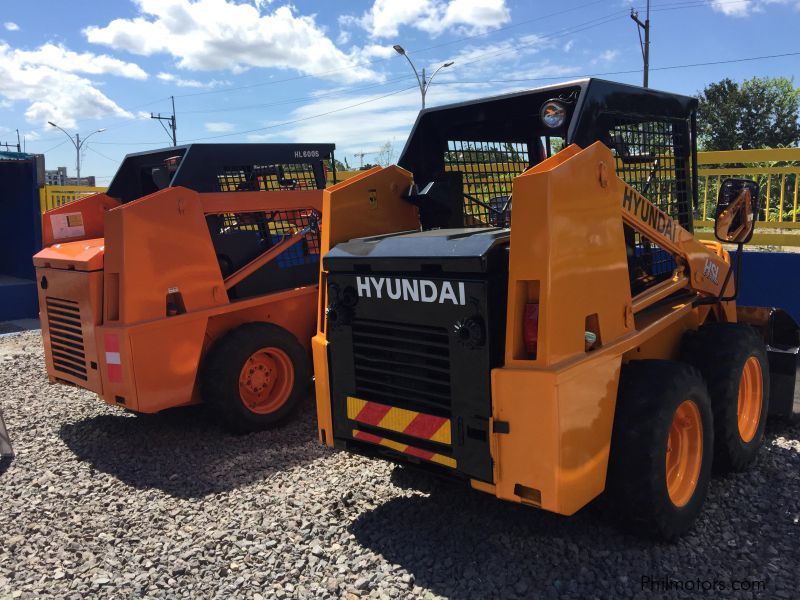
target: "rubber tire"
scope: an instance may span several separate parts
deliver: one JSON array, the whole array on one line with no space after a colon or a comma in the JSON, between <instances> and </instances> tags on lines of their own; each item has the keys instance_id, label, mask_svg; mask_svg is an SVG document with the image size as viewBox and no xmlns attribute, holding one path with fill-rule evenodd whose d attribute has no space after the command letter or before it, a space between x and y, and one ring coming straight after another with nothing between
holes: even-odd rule
<instances>
[{"instance_id":1,"label":"rubber tire","mask_svg":"<svg viewBox=\"0 0 800 600\"><path fill-rule=\"evenodd\" d=\"M755 459L762 444L769 407L769 368L765 344L758 332L749 325L737 323L712 323L703 326L695 332L689 332L684 336L681 360L698 368L706 381L711 399L715 422L715 445L714 470L720 473L745 470ZM763 388L762 409L758 428L752 440L746 443L740 437L738 427L738 397L739 383L745 362L751 356L757 356L762 370Z\"/></svg>"},{"instance_id":2,"label":"rubber tire","mask_svg":"<svg viewBox=\"0 0 800 600\"><path fill-rule=\"evenodd\" d=\"M622 366L612 437L606 488L606 506L622 527L643 536L672 540L688 531L701 511L707 493L711 470L714 439L713 419L709 395L700 373L689 365L663 360L644 360L631 362ZM674 413L680 404L687 399L693 400L697 406L703 423L703 452L697 485L691 498L684 506L678 507L670 500L666 479L666 456L668 439Z\"/></svg>"},{"instance_id":3,"label":"rubber tire","mask_svg":"<svg viewBox=\"0 0 800 600\"><path fill-rule=\"evenodd\" d=\"M201 397L224 421L233 432L244 433L259 431L278 425L288 418L295 409L311 385L311 366L306 352L292 333L274 324L258 322L244 324L231 330L215 343L208 353L201 370ZM290 357L295 373L294 385L286 402L276 411L266 414L258 414L248 409L239 398L239 375L246 360L255 352L264 347L276 347L281 349Z\"/></svg>"}]
</instances>

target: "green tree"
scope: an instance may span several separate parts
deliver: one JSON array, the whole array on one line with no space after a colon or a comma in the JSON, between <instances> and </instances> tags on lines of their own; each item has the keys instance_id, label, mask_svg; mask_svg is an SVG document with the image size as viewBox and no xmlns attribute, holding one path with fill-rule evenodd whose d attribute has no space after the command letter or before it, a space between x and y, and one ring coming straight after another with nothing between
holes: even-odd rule
<instances>
[{"instance_id":1,"label":"green tree","mask_svg":"<svg viewBox=\"0 0 800 600\"><path fill-rule=\"evenodd\" d=\"M343 163L337 159L334 159L335 165L337 171L342 171L350 169L345 163ZM331 160L329 159L324 160L327 169L330 170L332 169Z\"/></svg>"},{"instance_id":2,"label":"green tree","mask_svg":"<svg viewBox=\"0 0 800 600\"><path fill-rule=\"evenodd\" d=\"M791 79L781 77L773 78L761 78L755 77L739 84L727 78L707 86L699 96L698 123L699 142L703 150L724 150L781 147L793 146L800 142L800 89L795 88Z\"/></svg>"}]
</instances>

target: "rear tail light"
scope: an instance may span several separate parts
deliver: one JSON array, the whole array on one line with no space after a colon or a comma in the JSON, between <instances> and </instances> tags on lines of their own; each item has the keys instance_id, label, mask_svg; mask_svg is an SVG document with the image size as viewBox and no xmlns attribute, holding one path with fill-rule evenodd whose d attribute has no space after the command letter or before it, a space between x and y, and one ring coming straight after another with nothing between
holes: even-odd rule
<instances>
[{"instance_id":1,"label":"rear tail light","mask_svg":"<svg viewBox=\"0 0 800 600\"><path fill-rule=\"evenodd\" d=\"M523 337L526 353L535 358L537 350L538 336L539 303L527 303L524 308L523 321Z\"/></svg>"}]
</instances>

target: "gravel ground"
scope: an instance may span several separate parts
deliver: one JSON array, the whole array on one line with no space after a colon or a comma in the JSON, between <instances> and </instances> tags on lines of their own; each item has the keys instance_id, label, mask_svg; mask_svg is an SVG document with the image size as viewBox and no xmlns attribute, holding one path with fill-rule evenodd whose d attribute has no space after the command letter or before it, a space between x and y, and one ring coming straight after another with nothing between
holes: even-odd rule
<instances>
[{"instance_id":1,"label":"gravel ground","mask_svg":"<svg viewBox=\"0 0 800 600\"><path fill-rule=\"evenodd\" d=\"M546 597L607 598L615 595L645 598L706 596L796 598L800 583L800 429L772 424L756 467L746 474L714 479L704 513L692 534L671 545L647 541L615 531L597 502L569 519L498 501L455 484L434 480L391 465L327 450L316 443L311 399L294 422L279 430L245 436L230 436L199 408L136 417L106 406L89 393L46 383L39 333L35 331L0 336L0 398L18 458L0 469L0 598L65 597L313 597ZM663 594L664 579L684 589ZM732 591L734 587L764 586L764 592Z\"/></svg>"}]
</instances>

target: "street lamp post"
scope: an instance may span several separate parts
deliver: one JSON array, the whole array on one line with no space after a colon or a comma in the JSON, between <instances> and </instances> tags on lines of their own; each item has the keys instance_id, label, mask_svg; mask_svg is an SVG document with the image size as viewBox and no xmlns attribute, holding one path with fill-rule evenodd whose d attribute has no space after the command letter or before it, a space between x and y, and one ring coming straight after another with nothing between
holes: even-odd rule
<instances>
[{"instance_id":1,"label":"street lamp post","mask_svg":"<svg viewBox=\"0 0 800 600\"><path fill-rule=\"evenodd\" d=\"M422 69L422 75L420 76L415 66L407 54L404 48L401 45L397 44L392 47L397 53L403 56L407 59L413 70L417 79L421 93L422 109L425 109L425 100L428 89L432 80L441 69L452 66L454 61L447 62L438 67L430 77L426 80L425 68Z\"/></svg>"},{"instance_id":2,"label":"street lamp post","mask_svg":"<svg viewBox=\"0 0 800 600\"><path fill-rule=\"evenodd\" d=\"M96 133L101 133L105 131L104 127L94 131L81 140L79 133L76 132L74 141L71 135L62 128L48 120L48 124L60 130L65 134L76 149L76 168L78 185L81 185L81 179L80 156L82 147L90 137Z\"/></svg>"}]
</instances>

